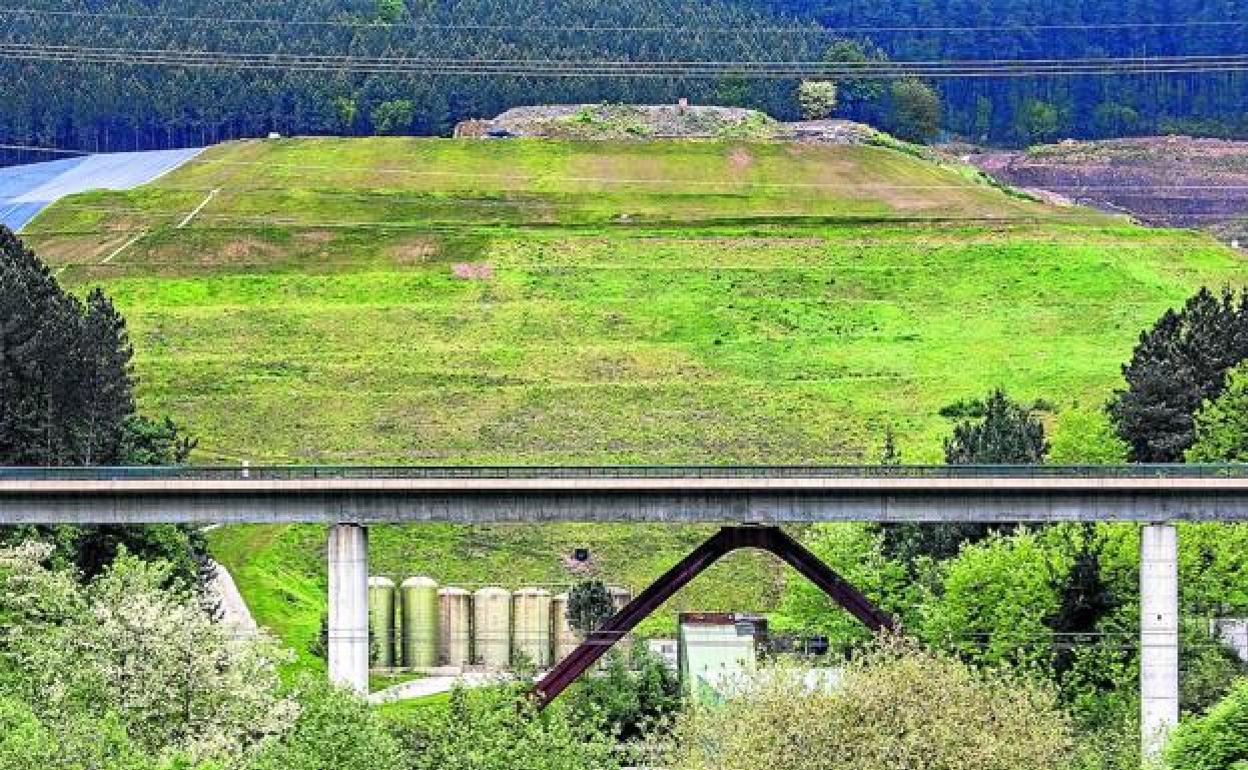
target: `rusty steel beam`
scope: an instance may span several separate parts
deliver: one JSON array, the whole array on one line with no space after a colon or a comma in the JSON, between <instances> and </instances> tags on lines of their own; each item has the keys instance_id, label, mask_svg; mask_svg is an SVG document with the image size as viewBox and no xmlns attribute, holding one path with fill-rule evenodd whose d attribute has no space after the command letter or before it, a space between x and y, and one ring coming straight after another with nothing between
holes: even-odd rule
<instances>
[{"instance_id":1,"label":"rusty steel beam","mask_svg":"<svg viewBox=\"0 0 1248 770\"><path fill-rule=\"evenodd\" d=\"M792 566L873 631L894 629L894 622L891 616L874 606L863 594L804 547L776 526L735 526L723 528L678 563L586 638L573 652L557 663L535 687L534 696L539 708L547 706L606 653L616 643L678 591L726 554L740 549L753 548L770 552Z\"/></svg>"}]
</instances>

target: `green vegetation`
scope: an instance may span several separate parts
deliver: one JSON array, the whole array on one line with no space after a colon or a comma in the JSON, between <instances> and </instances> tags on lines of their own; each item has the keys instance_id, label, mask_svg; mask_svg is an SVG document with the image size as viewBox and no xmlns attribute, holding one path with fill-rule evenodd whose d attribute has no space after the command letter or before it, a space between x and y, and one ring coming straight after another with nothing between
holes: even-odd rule
<instances>
[{"instance_id":1,"label":"green vegetation","mask_svg":"<svg viewBox=\"0 0 1248 770\"><path fill-rule=\"evenodd\" d=\"M1223 770L1242 767L1248 762L1248 679L1241 679L1225 699L1202 717L1187 720L1174 732L1166 753L1167 764L1175 770Z\"/></svg>"},{"instance_id":2,"label":"green vegetation","mask_svg":"<svg viewBox=\"0 0 1248 770\"><path fill-rule=\"evenodd\" d=\"M728 695L723 703L688 706L676 719L673 751L655 766L707 770L754 770L762 766L779 770L882 770L901 767L952 768L976 767L986 770L1050 770L1071 766L1073 727L1058 706L1053 690L1041 683L1012 675L1008 670L976 669L955 658L890 641L851 660L832 686L813 684L831 675L825 670L790 667L764 668Z\"/></svg>"},{"instance_id":3,"label":"green vegetation","mask_svg":"<svg viewBox=\"0 0 1248 770\"><path fill-rule=\"evenodd\" d=\"M1130 446L1130 460L1137 462L1179 462L1196 440L1196 413L1204 403L1222 394L1230 370L1248 357L1248 294L1238 294L1228 286L1218 295L1203 286L1177 310L1169 310L1142 336L1129 362L1122 368L1127 387L1116 393L1108 408L1121 436Z\"/></svg>"},{"instance_id":4,"label":"green vegetation","mask_svg":"<svg viewBox=\"0 0 1248 770\"><path fill-rule=\"evenodd\" d=\"M1242 363L1227 372L1224 391L1214 399L1204 401L1194 416L1194 443L1185 453L1185 459L1189 462L1245 462L1248 458L1248 372Z\"/></svg>"},{"instance_id":5,"label":"green vegetation","mask_svg":"<svg viewBox=\"0 0 1248 770\"><path fill-rule=\"evenodd\" d=\"M0 227L0 462L10 466L72 465L153 465L182 463L195 444L170 419L154 420L136 411L131 345L124 320L108 296L97 288L88 291L84 300L61 287L48 267L6 227ZM187 526L96 526L0 526L0 546L39 536L56 545L54 561L73 565L84 579L96 578L122 552L172 562L171 579L189 584L204 578L205 545L201 534Z\"/></svg>"},{"instance_id":6,"label":"green vegetation","mask_svg":"<svg viewBox=\"0 0 1248 770\"><path fill-rule=\"evenodd\" d=\"M1141 229L1095 213L1012 197L960 170L888 148L724 141L606 142L315 139L237 143L212 149L184 168L136 191L79 195L51 207L24 236L76 288L102 283L127 318L135 346L140 406L195 426L198 461L488 463L872 462L888 429L907 462L938 461L951 425L941 408L1001 386L1027 404L1044 397L1063 410L1100 404L1111 393L1139 330L1201 285L1238 280L1245 272L1236 254L1197 234ZM586 577L564 564L574 547L589 546L598 577L637 588L649 582L709 534L710 528L603 526L461 527L377 527L372 542L375 571L397 578L420 573L469 587L488 583L569 585ZM238 526L210 533L215 555L233 571L254 613L302 654L316 635L324 601L322 528ZM765 557L745 553L729 559L673 600L673 608L772 609L782 593L786 574ZM220 191L185 228L175 226L215 188Z\"/></svg>"},{"instance_id":7,"label":"green vegetation","mask_svg":"<svg viewBox=\"0 0 1248 770\"><path fill-rule=\"evenodd\" d=\"M513 686L452 691L444 705L415 710L405 717L396 718L396 733L402 735L409 761L404 767L414 770L615 770L620 767L613 739L598 728L595 720L579 719L557 706L538 715L522 686Z\"/></svg>"}]
</instances>

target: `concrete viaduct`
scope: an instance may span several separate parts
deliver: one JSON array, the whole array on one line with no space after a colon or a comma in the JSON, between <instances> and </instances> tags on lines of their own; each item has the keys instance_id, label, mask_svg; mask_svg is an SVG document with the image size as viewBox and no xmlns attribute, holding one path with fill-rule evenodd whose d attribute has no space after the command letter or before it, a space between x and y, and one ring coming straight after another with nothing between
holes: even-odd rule
<instances>
[{"instance_id":1,"label":"concrete viaduct","mask_svg":"<svg viewBox=\"0 0 1248 770\"><path fill-rule=\"evenodd\" d=\"M608 521L771 525L823 521L1034 523L1072 521L1122 521L1142 524L1140 585L1142 738L1146 753L1153 754L1178 716L1179 635L1176 521L1248 521L1248 466L1134 466L1117 467L1002 466L770 467L475 467L85 468L63 469L0 468L0 524L321 523L329 526L329 669L331 678L360 690L367 688L368 654L367 581L368 577L367 524L382 522L532 523Z\"/></svg>"}]
</instances>

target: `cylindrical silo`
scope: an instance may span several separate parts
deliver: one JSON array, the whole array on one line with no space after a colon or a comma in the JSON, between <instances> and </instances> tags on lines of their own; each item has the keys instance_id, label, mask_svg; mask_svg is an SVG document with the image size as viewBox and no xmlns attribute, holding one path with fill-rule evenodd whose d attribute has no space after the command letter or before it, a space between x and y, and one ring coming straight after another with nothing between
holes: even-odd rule
<instances>
[{"instance_id":1,"label":"cylindrical silo","mask_svg":"<svg viewBox=\"0 0 1248 770\"><path fill-rule=\"evenodd\" d=\"M471 634L472 598L469 592L461 588L447 587L438 591L439 605L440 653L440 663L447 666L463 667L471 664Z\"/></svg>"},{"instance_id":2,"label":"cylindrical silo","mask_svg":"<svg viewBox=\"0 0 1248 770\"><path fill-rule=\"evenodd\" d=\"M370 577L368 583L370 652L370 665L375 668L393 668L395 664L395 633L395 583L386 577Z\"/></svg>"},{"instance_id":3,"label":"cylindrical silo","mask_svg":"<svg viewBox=\"0 0 1248 770\"><path fill-rule=\"evenodd\" d=\"M487 667L497 669L508 669L511 663L511 594L503 588L487 587L476 591L473 596L473 610L475 655L478 663Z\"/></svg>"},{"instance_id":4,"label":"cylindrical silo","mask_svg":"<svg viewBox=\"0 0 1248 770\"><path fill-rule=\"evenodd\" d=\"M552 598L551 607L552 638L554 653L554 661L558 662L574 651L581 641L580 637L572 627L568 619L567 612L569 597L568 593L560 593Z\"/></svg>"},{"instance_id":5,"label":"cylindrical silo","mask_svg":"<svg viewBox=\"0 0 1248 770\"><path fill-rule=\"evenodd\" d=\"M402 610L402 657L403 665L408 668L434 668L438 662L439 624L439 607L437 583L428 577L414 577L406 580L400 586Z\"/></svg>"},{"instance_id":6,"label":"cylindrical silo","mask_svg":"<svg viewBox=\"0 0 1248 770\"><path fill-rule=\"evenodd\" d=\"M514 618L513 640L516 657L522 657L539 669L544 669L550 666L551 648L551 595L547 590L536 588L525 588L517 591L513 596Z\"/></svg>"},{"instance_id":7,"label":"cylindrical silo","mask_svg":"<svg viewBox=\"0 0 1248 770\"><path fill-rule=\"evenodd\" d=\"M629 604L632 600L632 593L628 588L617 586L609 586L607 590L614 608L617 613Z\"/></svg>"}]
</instances>

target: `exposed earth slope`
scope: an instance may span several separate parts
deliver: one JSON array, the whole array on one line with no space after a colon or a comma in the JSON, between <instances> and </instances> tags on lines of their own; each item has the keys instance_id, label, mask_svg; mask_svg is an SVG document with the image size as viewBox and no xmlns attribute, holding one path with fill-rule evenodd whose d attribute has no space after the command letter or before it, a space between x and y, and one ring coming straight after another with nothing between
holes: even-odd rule
<instances>
[{"instance_id":1,"label":"exposed earth slope","mask_svg":"<svg viewBox=\"0 0 1248 770\"><path fill-rule=\"evenodd\" d=\"M1128 213L1153 226L1203 228L1229 240L1248 238L1248 142L1174 136L1083 142L1072 141L1035 147L1025 152L995 152L971 156L972 163L1008 185L1050 191L1072 201L1112 211Z\"/></svg>"},{"instance_id":2,"label":"exposed earth slope","mask_svg":"<svg viewBox=\"0 0 1248 770\"><path fill-rule=\"evenodd\" d=\"M890 147L723 141L594 142L310 139L244 142L214 147L158 182L132 191L82 194L54 205L28 226L26 236L72 285L104 284L131 321L145 411L172 413L202 437L199 461L367 463L842 463L874 461L886 428L895 429L905 461L936 461L949 426L939 408L1001 384L1021 398L1044 398L1060 407L1098 402L1110 391L1140 329L1202 284L1242 280L1247 273L1236 253L1197 233L1144 229L1086 209L1043 205L990 186L972 169L934 163ZM373 538L376 571L397 576L422 572L456 583L565 583L577 577L564 559L575 545L589 545L605 578L640 587L707 535L705 528L621 527L384 527ZM257 617L301 648L316 634L324 595L323 529L251 526L214 531L215 555L230 568ZM722 565L674 601L701 609L768 609L784 574L764 557L744 555Z\"/></svg>"}]
</instances>

